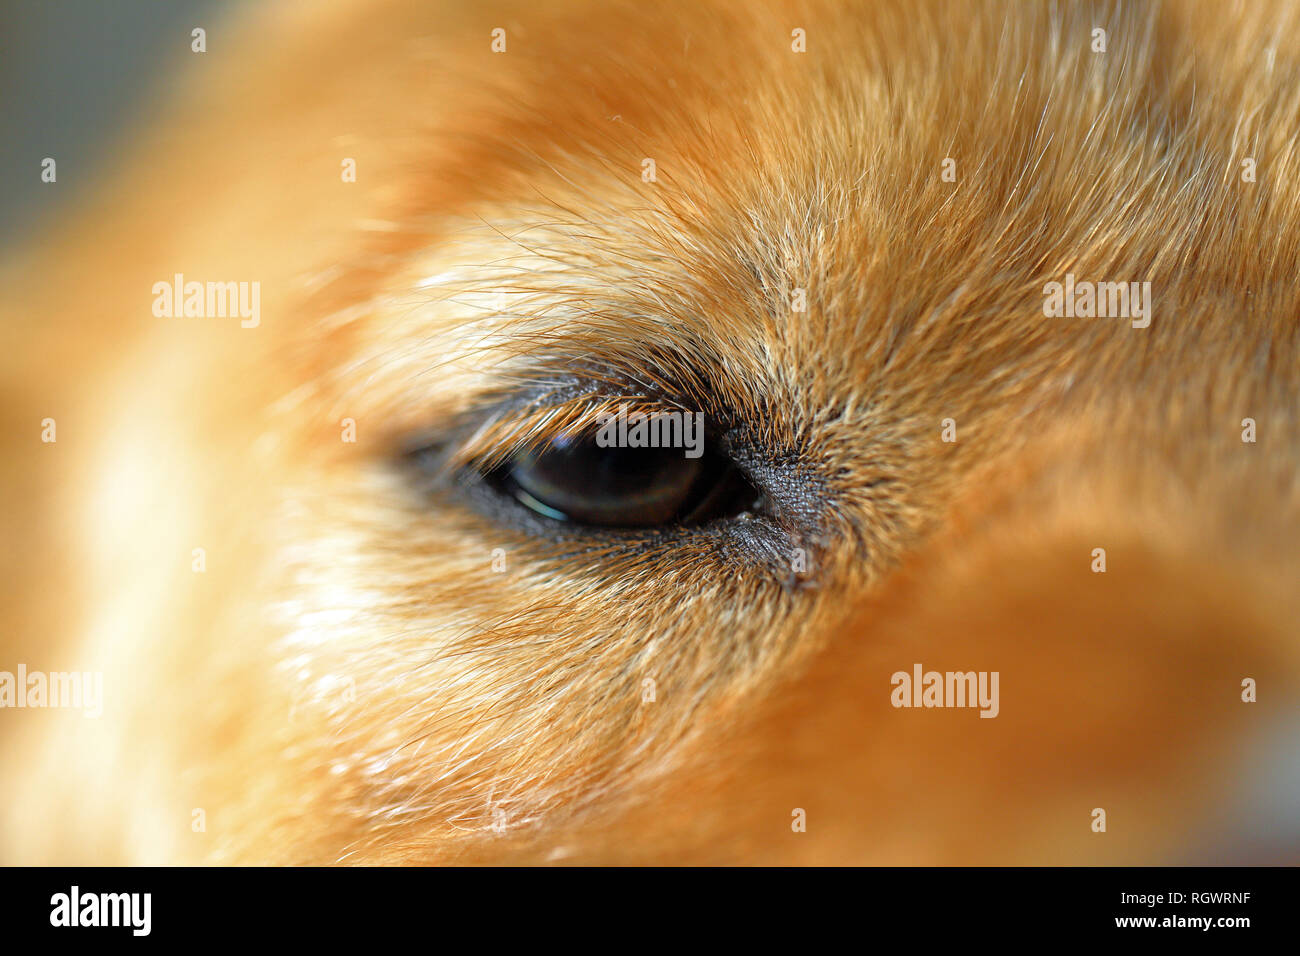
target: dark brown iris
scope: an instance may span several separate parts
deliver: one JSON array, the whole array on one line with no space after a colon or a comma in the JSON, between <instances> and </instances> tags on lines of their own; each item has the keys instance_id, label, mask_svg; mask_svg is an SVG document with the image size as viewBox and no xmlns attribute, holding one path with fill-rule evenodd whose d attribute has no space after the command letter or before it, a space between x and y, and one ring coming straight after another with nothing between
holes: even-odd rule
<instances>
[{"instance_id":1,"label":"dark brown iris","mask_svg":"<svg viewBox=\"0 0 1300 956\"><path fill-rule=\"evenodd\" d=\"M604 527L646 527L675 523L691 524L746 509L757 495L726 456L706 449L700 457L688 458L682 448L646 448L600 447L594 435L562 436L537 450L522 453L502 467L496 476L502 490L536 513L557 520Z\"/></svg>"}]
</instances>

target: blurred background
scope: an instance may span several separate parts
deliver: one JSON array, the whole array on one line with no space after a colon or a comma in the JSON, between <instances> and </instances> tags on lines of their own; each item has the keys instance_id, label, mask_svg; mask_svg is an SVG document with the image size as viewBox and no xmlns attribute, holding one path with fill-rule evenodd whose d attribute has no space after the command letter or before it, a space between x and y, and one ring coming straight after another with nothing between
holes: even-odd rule
<instances>
[{"instance_id":1,"label":"blurred background","mask_svg":"<svg viewBox=\"0 0 1300 956\"><path fill-rule=\"evenodd\" d=\"M0 5L0 182L0 245L42 227L46 219L70 208L83 190L93 189L100 171L115 158L118 145L167 88L166 78L190 52L190 30L199 26L210 29L238 0L8 0ZM58 179L54 187L40 181L41 162L46 156L56 159Z\"/></svg>"}]
</instances>

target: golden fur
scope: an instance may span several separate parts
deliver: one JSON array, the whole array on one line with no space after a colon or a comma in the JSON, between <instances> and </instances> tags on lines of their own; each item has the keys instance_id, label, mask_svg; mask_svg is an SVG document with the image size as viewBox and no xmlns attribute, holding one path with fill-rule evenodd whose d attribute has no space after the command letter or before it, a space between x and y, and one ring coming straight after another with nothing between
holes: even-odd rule
<instances>
[{"instance_id":1,"label":"golden fur","mask_svg":"<svg viewBox=\"0 0 1300 956\"><path fill-rule=\"evenodd\" d=\"M969 863L1296 862L1296 817L1251 830L1297 702L1300 319L1300 10L1292 3L1043 4L1029 3L378 3L268 7L238 24L210 23L208 44L118 171L57 228L11 254L4 278L9 619L0 665L104 671L106 713L1 712L3 862L760 862ZM468 500L446 469L425 470L406 453L422 442L446 449L452 467L498 458L620 398L689 403L738 427L778 513L739 532L586 535L512 525ZM1001 671L1001 715L891 708L889 675L912 666ZM262 282L261 324L151 316L150 286L174 275ZM1153 284L1154 321L1043 317L1043 286L1066 275ZM58 442L38 442L42 418L57 419ZM794 548L810 555L807 574L789 573ZM1259 681L1259 702L1240 701L1244 677ZM343 158L356 158L357 183L340 181ZM1241 442L1244 417L1258 422L1258 443ZM1094 26L1108 31L1104 55L1089 48Z\"/></svg>"}]
</instances>

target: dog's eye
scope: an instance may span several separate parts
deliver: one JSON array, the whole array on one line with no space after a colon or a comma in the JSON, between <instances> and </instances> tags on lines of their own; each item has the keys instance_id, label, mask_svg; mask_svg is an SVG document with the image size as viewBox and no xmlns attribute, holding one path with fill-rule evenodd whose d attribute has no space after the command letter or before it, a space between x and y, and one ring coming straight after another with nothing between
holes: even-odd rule
<instances>
[{"instance_id":1,"label":"dog's eye","mask_svg":"<svg viewBox=\"0 0 1300 956\"><path fill-rule=\"evenodd\" d=\"M540 448L520 453L497 469L489 478L498 488L538 514L560 521L603 527L646 527L669 524L695 524L757 508L760 497L727 456L705 449L696 457L687 457L683 448L602 447L594 434L562 435Z\"/></svg>"}]
</instances>

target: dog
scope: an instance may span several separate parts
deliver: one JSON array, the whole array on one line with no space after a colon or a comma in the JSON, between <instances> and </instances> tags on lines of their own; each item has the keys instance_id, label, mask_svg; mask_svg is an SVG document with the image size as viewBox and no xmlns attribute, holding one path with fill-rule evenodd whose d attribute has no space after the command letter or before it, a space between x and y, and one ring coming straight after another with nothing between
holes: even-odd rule
<instances>
[{"instance_id":1,"label":"dog","mask_svg":"<svg viewBox=\"0 0 1300 956\"><path fill-rule=\"evenodd\" d=\"M70 213L8 250L4 278L8 624L5 653L3 862L23 864L1076 864L1298 862L1300 810L1284 782L1296 766L1300 465L1300 7L1292 3L1028 4L997 2L440 3L358 0L253 9L176 39L187 59L158 108Z\"/></svg>"}]
</instances>

